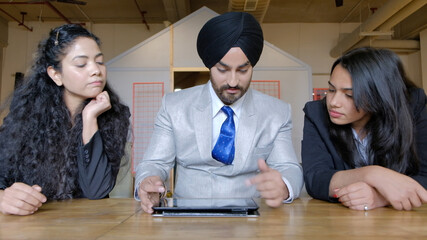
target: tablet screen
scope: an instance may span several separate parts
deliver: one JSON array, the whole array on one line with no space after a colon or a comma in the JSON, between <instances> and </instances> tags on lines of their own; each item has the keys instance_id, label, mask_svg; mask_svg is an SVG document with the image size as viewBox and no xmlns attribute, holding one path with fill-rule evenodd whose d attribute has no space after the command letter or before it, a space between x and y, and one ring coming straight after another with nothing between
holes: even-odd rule
<instances>
[{"instance_id":1,"label":"tablet screen","mask_svg":"<svg viewBox=\"0 0 427 240\"><path fill-rule=\"evenodd\" d=\"M258 209L258 205L253 199L249 198L165 198L161 200L159 208L176 209L249 209L254 210Z\"/></svg>"}]
</instances>

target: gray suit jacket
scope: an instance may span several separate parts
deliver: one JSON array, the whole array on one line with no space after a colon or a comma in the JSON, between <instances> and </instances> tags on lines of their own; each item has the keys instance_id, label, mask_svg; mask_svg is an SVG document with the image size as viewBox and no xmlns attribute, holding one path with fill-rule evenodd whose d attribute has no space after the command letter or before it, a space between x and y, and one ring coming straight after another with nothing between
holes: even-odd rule
<instances>
[{"instance_id":1,"label":"gray suit jacket","mask_svg":"<svg viewBox=\"0 0 427 240\"><path fill-rule=\"evenodd\" d=\"M175 197L200 198L241 197L260 197L259 193L254 186L246 186L245 180L255 176L258 171L257 160L261 158L266 160L268 166L279 171L290 184L295 194L295 198L299 196L303 183L302 169L296 158L291 139L291 114L290 105L280 100L251 89L247 91L243 104L235 141L235 157L232 165L226 165L212 158L212 109L211 98L208 84L165 95L163 99L162 106L156 118L153 135L143 159L137 166L135 192L143 179L149 176L160 176L163 181L167 180L171 168L176 164Z\"/></svg>"}]
</instances>

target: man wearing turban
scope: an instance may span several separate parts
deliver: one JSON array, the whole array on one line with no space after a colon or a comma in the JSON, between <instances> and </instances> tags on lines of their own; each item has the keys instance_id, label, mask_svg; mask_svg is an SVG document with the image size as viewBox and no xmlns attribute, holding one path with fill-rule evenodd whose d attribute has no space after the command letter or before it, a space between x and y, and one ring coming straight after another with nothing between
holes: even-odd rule
<instances>
[{"instance_id":1,"label":"man wearing turban","mask_svg":"<svg viewBox=\"0 0 427 240\"><path fill-rule=\"evenodd\" d=\"M153 135L143 159L137 167L135 190L135 199L140 200L144 212L153 213L152 207L158 204L160 194L166 191L164 183L169 177L170 169L175 166L175 186L174 197L185 198L231 198L262 197L270 207L276 207L285 202L289 202L298 197L303 184L302 169L296 158L291 139L291 110L289 104L249 88L253 70L261 55L263 47L263 35L261 27L251 14L240 12L229 12L210 19L200 30L197 41L197 51L205 66L210 69L211 80L206 84L166 95L163 99L162 106L156 118Z\"/></svg>"}]
</instances>

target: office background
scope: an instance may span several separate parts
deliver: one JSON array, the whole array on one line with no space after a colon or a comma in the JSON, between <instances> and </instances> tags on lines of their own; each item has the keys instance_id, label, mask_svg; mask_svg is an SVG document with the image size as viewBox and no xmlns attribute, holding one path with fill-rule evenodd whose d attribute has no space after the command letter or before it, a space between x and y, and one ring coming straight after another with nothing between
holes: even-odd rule
<instances>
[{"instance_id":1,"label":"office background","mask_svg":"<svg viewBox=\"0 0 427 240\"><path fill-rule=\"evenodd\" d=\"M300 76L290 79L280 85L282 99L292 104L295 124L294 135L294 144L298 154L302 131L302 105L313 97L310 94L314 88L326 88L331 65L341 51L346 51L349 45L366 45L391 48L399 54L409 77L421 87L427 88L427 63L427 0L343 0L342 6L338 6L340 1L326 0L303 1L299 0L270 1L264 0L196 1L190 0L136 1L106 1L92 0L85 5L64 3L59 1L0 1L0 28L0 99L2 103L13 92L16 77L28 70L38 43L42 38L46 37L50 29L67 22L82 23L102 40L102 50L108 67L117 67L117 63L127 55L138 52L138 47L152 41L150 51L144 51L140 59L145 59L147 63L154 62L159 55L166 56L164 64L167 70L155 75L147 82L163 82L162 93L170 92L181 85L188 88L188 80L180 80L193 78L190 84L197 84L206 80L206 72L191 45L181 48L169 40L158 41L163 36L173 39L174 29L191 21L187 19L203 15L200 21L206 21L207 17L230 10L243 10L253 4L255 10L249 12L255 15L261 23L268 49L277 50L278 54L299 63L309 75ZM194 62L185 73L175 75L173 69L178 61L170 58L170 48L184 52L188 51L186 62ZM127 167L131 170L118 178L126 190L116 194L128 196L132 166ZM109 79L115 88L120 88L120 75L125 81L126 69L117 77L117 72L109 70ZM271 71L270 75L256 75L257 67L254 75L257 79L274 80L280 78ZM134 97L120 90L125 102L132 108ZM198 22L189 36L194 36L203 23ZM135 86L131 84L124 87L131 93ZM63 17L56 12L51 13L53 8L58 10ZM36 2L41 4L25 4L29 2ZM289 86L299 90L290 91ZM120 66L132 63L128 61ZM145 66L135 66L140 69ZM20 2L24 4L11 4Z\"/></svg>"}]
</instances>

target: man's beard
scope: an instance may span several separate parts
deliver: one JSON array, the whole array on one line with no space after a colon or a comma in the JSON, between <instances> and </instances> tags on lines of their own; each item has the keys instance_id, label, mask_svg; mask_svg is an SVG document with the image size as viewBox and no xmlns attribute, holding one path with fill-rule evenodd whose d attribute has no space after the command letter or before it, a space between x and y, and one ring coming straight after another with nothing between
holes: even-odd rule
<instances>
[{"instance_id":1,"label":"man's beard","mask_svg":"<svg viewBox=\"0 0 427 240\"><path fill-rule=\"evenodd\" d=\"M231 105L232 104L238 100L246 93L247 89L244 89L241 87L240 86L232 87L227 84L222 86L218 89L214 87L216 93L219 98L223 103L227 105ZM229 94L225 91L228 89L234 89L239 90L241 91L235 94Z\"/></svg>"}]
</instances>

